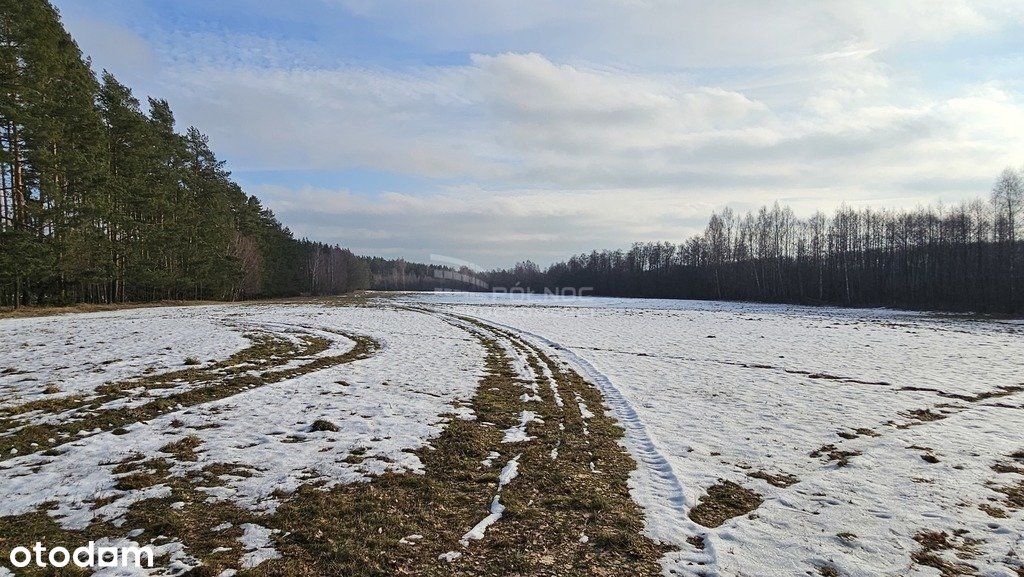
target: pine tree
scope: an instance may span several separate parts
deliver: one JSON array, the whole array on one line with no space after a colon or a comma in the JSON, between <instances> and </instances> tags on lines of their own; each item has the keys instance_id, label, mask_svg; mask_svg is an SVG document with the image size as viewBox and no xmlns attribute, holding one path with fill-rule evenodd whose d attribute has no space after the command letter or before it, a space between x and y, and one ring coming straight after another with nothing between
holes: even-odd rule
<instances>
[{"instance_id":1,"label":"pine tree","mask_svg":"<svg viewBox=\"0 0 1024 577\"><path fill-rule=\"evenodd\" d=\"M208 139L195 127L179 135L169 103L150 97L146 114L129 88L105 71L99 83L73 40L62 27L57 11L44 0L0 0L0 304L98 302L176 298L237 298L357 289L350 279L367 279L364 264L342 249L296 240L255 197L247 197L209 147ZM309 267L313 254L326 256L322 266Z\"/></svg>"}]
</instances>

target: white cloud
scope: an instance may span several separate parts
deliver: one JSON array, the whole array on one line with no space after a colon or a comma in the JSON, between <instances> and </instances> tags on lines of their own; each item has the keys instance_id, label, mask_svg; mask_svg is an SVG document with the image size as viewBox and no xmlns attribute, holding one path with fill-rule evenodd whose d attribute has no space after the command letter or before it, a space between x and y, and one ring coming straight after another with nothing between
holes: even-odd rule
<instances>
[{"instance_id":1,"label":"white cloud","mask_svg":"<svg viewBox=\"0 0 1024 577\"><path fill-rule=\"evenodd\" d=\"M120 74L133 76L148 75L156 65L157 58L150 44L139 35L130 29L113 22L75 15L66 19L65 24L73 31L75 39L84 53L90 56L102 68L108 68L116 71Z\"/></svg>"},{"instance_id":2,"label":"white cloud","mask_svg":"<svg viewBox=\"0 0 1024 577\"><path fill-rule=\"evenodd\" d=\"M597 247L618 246L639 240L658 240L677 237L681 231L696 230L714 205L686 198L671 190L648 190L634 197L629 211L622 211L622 200L637 192L629 189L575 191L531 189L495 191L465 184L426 194L387 193L369 196L356 195L344 190L304 187L296 189L268 185L256 191L281 218L292 224L297 233L330 242L339 242L365 254L398 255L426 260L431 253L440 253L478 263L484 267L500 266L527 257L544 262Z\"/></svg>"},{"instance_id":3,"label":"white cloud","mask_svg":"<svg viewBox=\"0 0 1024 577\"><path fill-rule=\"evenodd\" d=\"M249 34L168 31L159 37L162 67L155 80L182 122L200 126L236 170L320 170L369 169L416 177L429 188L365 196L334 189L264 187L257 191L298 233L391 255L426 247L490 265L523 255L554 258L593 246L619 246L634 240L679 239L725 203L742 208L784 199L803 212L847 202L871 201L901 206L984 194L994 173L1024 159L1024 100L1013 78L984 78L973 85L946 77L936 90L899 56L905 51L1024 27L1024 3L996 1L869 0L798 3L784 1L606 0L541 1L451 0L428 4L406 0L336 2L372 24L374 30L428 54L464 54L458 65L324 64L325 54L317 53L314 65L302 61L309 39L282 41ZM104 32L85 23L84 47L116 60L98 39ZM995 70L1015 69L1004 58Z\"/></svg>"},{"instance_id":4,"label":"white cloud","mask_svg":"<svg viewBox=\"0 0 1024 577\"><path fill-rule=\"evenodd\" d=\"M939 162L953 181L987 179L1024 147L1024 131L1017 129L1024 105L1019 96L994 84L966 88L954 98L938 99L904 88L885 66L865 57L830 59L827 68L808 71L804 82L790 84L787 105L772 106L731 88L692 85L684 78L554 63L540 54L475 55L468 65L397 71L351 68L331 70L209 70L180 72L172 79L190 95L176 106L214 136L216 145L245 167L303 170L366 167L429 178L464 180L487 188L628 189L670 188L690 194L724 197L752 187L769 200L800 189L828 187L870 195L880 186L891 191L902 180L928 177Z\"/></svg>"}]
</instances>

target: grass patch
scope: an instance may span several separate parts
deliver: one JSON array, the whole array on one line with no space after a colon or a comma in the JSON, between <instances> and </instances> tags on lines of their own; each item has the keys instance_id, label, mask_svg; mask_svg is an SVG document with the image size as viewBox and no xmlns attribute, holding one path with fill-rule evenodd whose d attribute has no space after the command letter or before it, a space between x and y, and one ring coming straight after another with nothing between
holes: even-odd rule
<instances>
[{"instance_id":1,"label":"grass patch","mask_svg":"<svg viewBox=\"0 0 1024 577\"><path fill-rule=\"evenodd\" d=\"M201 440L197 436L191 435L177 441L169 443L160 448L159 452L173 455L176 460L181 461L197 461L198 457L194 450L201 444Z\"/></svg>"},{"instance_id":2,"label":"grass patch","mask_svg":"<svg viewBox=\"0 0 1024 577\"><path fill-rule=\"evenodd\" d=\"M994 488L995 491L1004 494L1004 505L1008 508L1017 510L1024 508L1024 481L1019 481L1012 484Z\"/></svg>"},{"instance_id":3,"label":"grass patch","mask_svg":"<svg viewBox=\"0 0 1024 577\"><path fill-rule=\"evenodd\" d=\"M337 432L340 430L337 425L327 420L321 419L317 419L312 423L310 430L312 432Z\"/></svg>"},{"instance_id":4,"label":"grass patch","mask_svg":"<svg viewBox=\"0 0 1024 577\"><path fill-rule=\"evenodd\" d=\"M756 509L764 502L761 495L734 482L723 480L707 489L707 493L698 500L698 504L690 510L688 515L691 520L703 526L711 528L720 526L726 521L735 517L746 514Z\"/></svg>"},{"instance_id":5,"label":"grass patch","mask_svg":"<svg viewBox=\"0 0 1024 577\"><path fill-rule=\"evenodd\" d=\"M387 473L368 482L340 486L324 491L306 486L280 507L277 514L263 523L281 532L276 545L282 556L243 574L260 576L337 575L428 575L535 574L584 575L606 574L659 575L663 549L642 535L642 513L629 496L626 480L635 464L617 443L623 432L612 419L598 415L587 422L591 434L583 438L583 423L578 413L557 408L550 388L539 386L542 402L522 403L523 386L497 338L507 338L527 353L539 375L542 362L548 364L564 396L578 392L590 406L600 407L600 394L575 373L564 372L526 344L506 334L479 326L471 330L486 349L486 372L471 402L476 421L454 419L428 449L414 452L423 464L423 474ZM487 530L485 538L462 547L458 540L487 514L502 466L518 454L520 475L502 490L500 498L506 509L503 518ZM524 407L537 412L543 421L529 424L530 442L502 444L502 429L516 425ZM437 558L452 550L462 554L451 563ZM489 468L480 464L493 451L500 453ZM560 447L559 458L553 461L548 454L557 443ZM598 463L600 475L590 471L590 463ZM423 535L422 539L402 542L409 535ZM579 540L585 531L588 541Z\"/></svg>"},{"instance_id":6,"label":"grass patch","mask_svg":"<svg viewBox=\"0 0 1024 577\"><path fill-rule=\"evenodd\" d=\"M820 458L824 457L826 462L834 462L837 467L843 467L848 465L850 458L861 455L860 451L852 450L845 450L837 448L835 444L827 444L811 452L809 456L813 458Z\"/></svg>"},{"instance_id":7,"label":"grass patch","mask_svg":"<svg viewBox=\"0 0 1024 577\"><path fill-rule=\"evenodd\" d=\"M915 535L914 539L921 547L911 555L911 559L917 564L938 569L942 577L958 577L978 574L976 567L959 559L951 560L942 552L953 551L958 558L972 558L976 553L975 546L979 542L961 535L952 536L945 532L929 531L922 531Z\"/></svg>"},{"instance_id":8,"label":"grass patch","mask_svg":"<svg viewBox=\"0 0 1024 577\"><path fill-rule=\"evenodd\" d=\"M753 478L761 479L776 487L785 488L789 487L799 482L798 478L790 474L785 473L771 474L764 471L757 471L746 474L750 477Z\"/></svg>"}]
</instances>

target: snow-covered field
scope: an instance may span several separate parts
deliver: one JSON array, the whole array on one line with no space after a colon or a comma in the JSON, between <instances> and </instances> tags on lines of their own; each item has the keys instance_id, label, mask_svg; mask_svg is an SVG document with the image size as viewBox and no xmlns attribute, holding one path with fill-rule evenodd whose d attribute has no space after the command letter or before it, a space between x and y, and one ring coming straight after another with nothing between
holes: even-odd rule
<instances>
[{"instance_id":1,"label":"snow-covered field","mask_svg":"<svg viewBox=\"0 0 1024 577\"><path fill-rule=\"evenodd\" d=\"M603 390L608 407L627 429L627 445L640 465L631 479L633 497L645 508L649 534L681 548L662 560L666 570L685 575L802 575L815 570L853 576L940 575L939 569L911 562L922 546L913 538L925 532L947 532L950 543L962 547L934 553L953 566L961 562L976 567L979 575L1020 575L1024 549L1024 514L1004 504L1008 496L994 489L1021 483L1020 473L993 471L998 464L1014 464L1024 456L1024 324L1008 322L985 322L875 310L845 310L706 302L439 293L406 297L511 328L575 365ZM696 525L686 515L705 491L721 479L734 481L763 495L765 502L750 515L737 517L712 530ZM795 476L796 483L780 488L750 473ZM704 551L686 543L687 536L706 535ZM844 467L828 457L849 452Z\"/></svg>"},{"instance_id":2,"label":"snow-covered field","mask_svg":"<svg viewBox=\"0 0 1024 577\"><path fill-rule=\"evenodd\" d=\"M705 302L425 293L378 299L365 306L250 304L142 309L0 321L0 518L43 510L67 531L107 522L119 530L110 539L132 539L142 531L124 523L135 504L171 495L170 481L140 489L125 487L124 463L157 455L171 462L170 478L198 476L212 464L234 468L197 492L209 504L229 503L257 515L271 514L303 484L327 487L368 480L386 471L420 471L421 463L413 451L431 443L454 418L474 419L469 403L484 372L485 349L452 313L508 331L582 375L602 392L607 410L626 430L624 445L638 463L629 480L632 497L644 508L647 535L677 548L660 560L665 573L681 575L764 576L786 575L905 576L973 574L1010 577L1024 575L1024 512L1007 490L1024 482L1024 324L871 310L844 310ZM689 518L701 498L727 480L761 495L763 504L716 527L704 527ZM235 528L242 569L276 557L273 532L255 521ZM466 528L464 542L487 538L489 525L502 522L499 495L521 467L517 457L483 464L501 471L487 525ZM502 343L526 383L521 402L541 401L536 383L553 381L529 366L522 349ZM183 403L112 428L73 425L151 407L169 398ZM520 425L504 431L503 446L529 442L535 414L523 409ZM63 426L55 436L15 448L14 441L36 425ZM179 571L199 564L181 543L161 544ZM584 423L601 409L551 388L558 406L577 404ZM245 350L269 339L277 343L265 365L245 359ZM222 398L190 397L211 381L236 387ZM170 382L144 387L146 376L182 370ZM345 357L371 341L367 354ZM186 447L177 459L169 446Z\"/></svg>"},{"instance_id":3,"label":"snow-covered field","mask_svg":"<svg viewBox=\"0 0 1024 577\"><path fill-rule=\"evenodd\" d=\"M226 483L204 489L211 503L224 500L258 512L273 511L280 499L302 484L316 482L329 486L363 480L385 470L416 470L420 463L409 451L423 446L453 416L471 417L460 405L473 394L481 369L482 353L478 344L458 329L430 315L373 307L227 305L144 309L1 322L0 367L16 368L3 377L0 402L9 406L40 398L41 383L56 383L62 391L85 393L101 382L137 375L150 366L182 368L185 357L193 356L205 363L227 357L249 343L242 335L256 332L286 336L310 334L331 338L331 345L316 356L335 354L351 349L353 342L333 330L373 337L381 347L369 358L330 367L255 388L216 401L183 408L114 432L81 431L81 439L68 443L56 438L57 454L31 454L0 461L0 517L29 513L42 506L65 528L77 530L99 520L121 525L127 508L140 500L170 495L165 484L136 491L118 489L117 465L138 455L161 456L160 448L190 436L198 438L197 459L175 461L172 473L182 476L212 463L236 465L245 475L222 475ZM103 372L94 372L98 362L111 357L123 358ZM317 419L332 423L337 430L313 430ZM347 459L356 449L362 458L357 462ZM259 531L248 527L246 537ZM312 359L294 359L292 365ZM186 567L189 558L178 559Z\"/></svg>"},{"instance_id":4,"label":"snow-covered field","mask_svg":"<svg viewBox=\"0 0 1024 577\"><path fill-rule=\"evenodd\" d=\"M161 371L181 366L186 358L206 360L224 358L248 344L240 329L209 315L219 309L200 307L175 307L171 308L137 309L115 312L4 320L0 347L0 407L41 398L49 385L59 388L58 396L88 393L106 382L134 377L146 370Z\"/></svg>"}]
</instances>

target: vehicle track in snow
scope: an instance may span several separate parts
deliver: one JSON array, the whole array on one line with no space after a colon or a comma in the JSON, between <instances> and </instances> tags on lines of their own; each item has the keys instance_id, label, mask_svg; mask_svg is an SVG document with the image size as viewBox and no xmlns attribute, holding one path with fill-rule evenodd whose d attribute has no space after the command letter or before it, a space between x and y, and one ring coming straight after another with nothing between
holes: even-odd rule
<instances>
[{"instance_id":1,"label":"vehicle track in snow","mask_svg":"<svg viewBox=\"0 0 1024 577\"><path fill-rule=\"evenodd\" d=\"M471 316L476 322L494 327L518 336L534 346L550 349L552 356L560 358L600 391L607 405L626 433L626 444L639 464L638 472L631 478L632 497L646 510L658 510L660 514L652 517L662 520L659 525L648 523L647 531L660 542L678 544L680 529L691 537L696 536L703 540L703 547L693 547L668 552L664 565L673 567L673 574L703 576L717 575L714 546L711 540L703 539L706 529L691 520L687 514L696 503L689 498L672 465L655 443L638 413L609 377L600 371L591 363L568 347L540 335L505 324Z\"/></svg>"},{"instance_id":2,"label":"vehicle track in snow","mask_svg":"<svg viewBox=\"0 0 1024 577\"><path fill-rule=\"evenodd\" d=\"M144 375L126 381L111 383L98 387L95 395L84 397L67 397L48 402L15 406L0 412L0 442L5 449L0 455L0 460L41 452L58 451L62 445L108 431L121 432L132 425L193 406L226 398L245 391L341 364L369 358L387 346L380 340L352 333L301 324L269 323L248 323L245 327L253 344L221 361L158 374Z\"/></svg>"},{"instance_id":3,"label":"vehicle track in snow","mask_svg":"<svg viewBox=\"0 0 1024 577\"><path fill-rule=\"evenodd\" d=\"M659 559L667 550L644 535L642 510L630 497L626 479L637 464L619 443L624 431L613 419L597 409L601 403L599 390L516 334L465 317L412 307L397 307L413 314L431 315L460 328L481 344L485 353L484 369L469 405L475 418L450 418L442 433L414 453L423 465L419 471L387 472L362 483L339 485L323 491L307 486L281 504L276 514L260 523L280 534L276 546L284 555L260 566L252 575L311 574L379 575L407 574L426 575L660 575ZM341 546L321 550L314 547L326 535ZM506 435L511 429L522 434Z\"/></svg>"},{"instance_id":4,"label":"vehicle track in snow","mask_svg":"<svg viewBox=\"0 0 1024 577\"><path fill-rule=\"evenodd\" d=\"M208 575L245 568L243 559L227 549L234 538L217 532L216 527L256 523L270 535L268 546L282 554L244 572L251 576L291 574L416 575L660 575L659 560L669 549L644 534L643 510L630 496L628 479L639 463L620 444L625 432L621 424L604 411L600 390L574 367L558 361L550 349L519 334L472 318L399 306L416 314L432 315L462 329L485 353L484 369L468 406L476 419L465 418L466 412L447 414L443 431L411 450L421 468L385 470L363 482L327 486L314 476L287 494L282 492L273 512L256 517L233 506L231 500L210 503L203 490L221 482L206 474L206 465L228 476L246 471L228 467L231 463L206 463L202 444L188 437L162 447L159 455L129 457L115 466L121 492L143 492L165 487L166 495L126 504L125 525L142 531L140 542L163 535L181 546ZM14 527L33 527L55 542L75 542L94 535L121 535L122 531L97 520L83 529L61 526L42 510L11 518L0 538L9 538ZM314 353L278 357L261 370L288 379L287 371L314 370L327 360ZM226 398L259 383L241 379L236 393L219 375L198 385ZM285 323L260 322L254 329L274 334L289 330ZM333 328L290 325L319 338L329 338ZM376 354L388 346L386 335L374 339L361 354ZM169 421L180 408L171 403L161 415ZM345 460L358 467L363 454L352 451ZM466 409L465 399L452 403ZM523 435L505 435L515 428ZM130 434L138 433L125 421Z\"/></svg>"}]
</instances>

